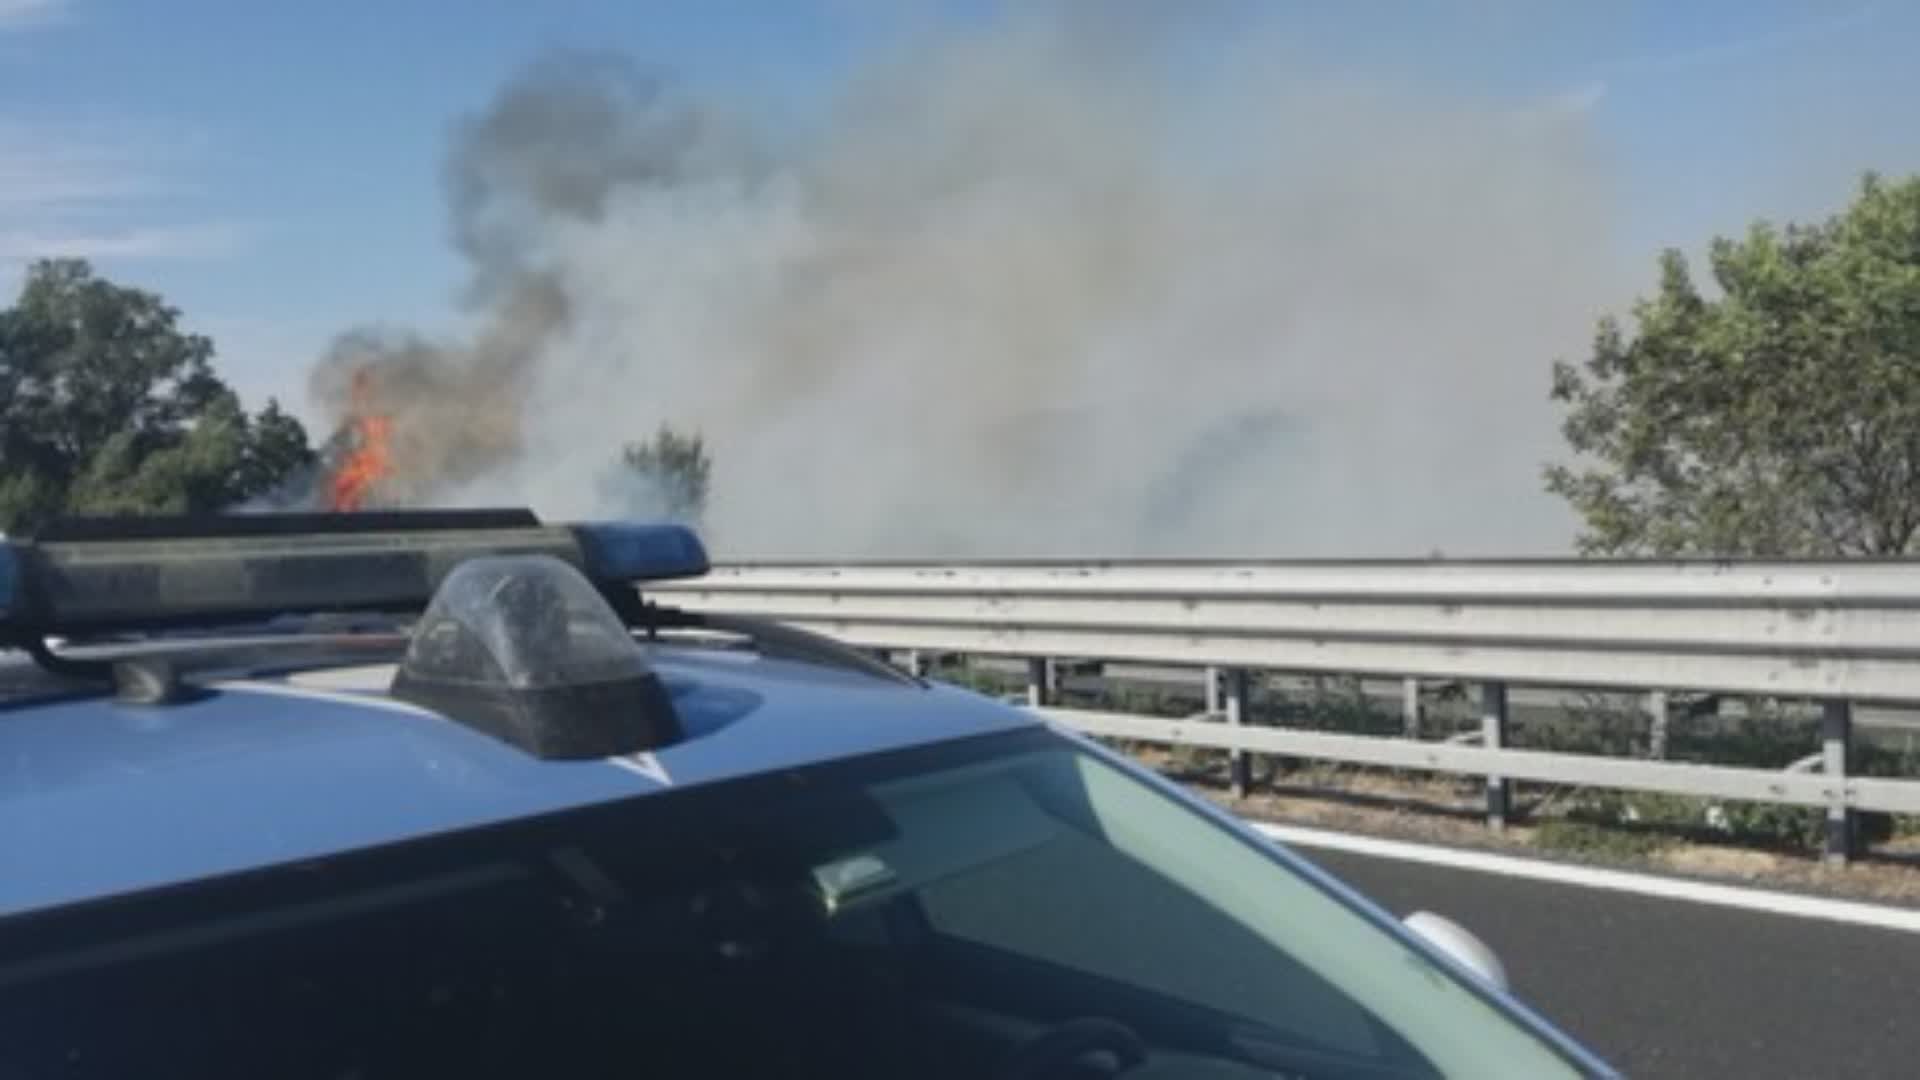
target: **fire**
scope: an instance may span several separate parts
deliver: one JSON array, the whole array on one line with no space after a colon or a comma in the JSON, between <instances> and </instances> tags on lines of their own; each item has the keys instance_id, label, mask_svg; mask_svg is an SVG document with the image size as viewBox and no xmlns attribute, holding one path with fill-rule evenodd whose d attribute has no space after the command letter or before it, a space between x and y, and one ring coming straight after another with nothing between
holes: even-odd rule
<instances>
[{"instance_id":1,"label":"fire","mask_svg":"<svg viewBox=\"0 0 1920 1080\"><path fill-rule=\"evenodd\" d=\"M348 451L335 469L330 481L329 502L333 511L353 511L361 509L373 488L391 474L390 443L393 420L375 409L370 374L364 370L354 374L351 390L351 401L347 422L349 436Z\"/></svg>"}]
</instances>

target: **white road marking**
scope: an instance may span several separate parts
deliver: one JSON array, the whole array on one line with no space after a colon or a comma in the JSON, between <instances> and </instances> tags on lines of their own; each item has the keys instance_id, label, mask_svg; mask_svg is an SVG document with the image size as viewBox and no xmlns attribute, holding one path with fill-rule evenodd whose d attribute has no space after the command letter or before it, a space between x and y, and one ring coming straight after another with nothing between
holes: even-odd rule
<instances>
[{"instance_id":1,"label":"white road marking","mask_svg":"<svg viewBox=\"0 0 1920 1080\"><path fill-rule=\"evenodd\" d=\"M1793 917L1812 918L1920 934L1920 910L1863 902L1696 881L1650 874L1553 862L1546 860L1363 836L1301 826L1248 822L1254 829L1283 844L1495 874L1533 880L1636 894L1664 899L1696 902Z\"/></svg>"}]
</instances>

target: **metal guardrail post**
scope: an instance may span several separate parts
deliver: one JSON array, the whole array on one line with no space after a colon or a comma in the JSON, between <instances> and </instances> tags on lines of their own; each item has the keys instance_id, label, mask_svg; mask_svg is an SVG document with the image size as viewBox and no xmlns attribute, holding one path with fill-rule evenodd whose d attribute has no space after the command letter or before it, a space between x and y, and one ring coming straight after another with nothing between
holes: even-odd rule
<instances>
[{"instance_id":1,"label":"metal guardrail post","mask_svg":"<svg viewBox=\"0 0 1920 1080\"><path fill-rule=\"evenodd\" d=\"M1648 692L1646 706L1649 717L1649 757L1658 760L1667 758L1670 732L1670 715L1668 695L1663 689Z\"/></svg>"},{"instance_id":2,"label":"metal guardrail post","mask_svg":"<svg viewBox=\"0 0 1920 1080\"><path fill-rule=\"evenodd\" d=\"M1497 750L1505 745L1507 735L1509 714L1507 685L1503 682L1492 681L1481 684L1482 714L1482 743L1485 748ZM1507 779L1491 773L1486 780L1488 825L1496 830L1504 828L1510 809L1510 794Z\"/></svg>"},{"instance_id":3,"label":"metal guardrail post","mask_svg":"<svg viewBox=\"0 0 1920 1080\"><path fill-rule=\"evenodd\" d=\"M1037 657L1028 659L1028 675L1027 698L1030 707L1038 708L1053 704L1055 697L1052 675L1052 665L1048 658Z\"/></svg>"},{"instance_id":4,"label":"metal guardrail post","mask_svg":"<svg viewBox=\"0 0 1920 1080\"><path fill-rule=\"evenodd\" d=\"M1222 669L1210 666L1204 669L1204 708L1207 713L1215 715L1223 714L1225 710L1224 697L1224 673Z\"/></svg>"},{"instance_id":5,"label":"metal guardrail post","mask_svg":"<svg viewBox=\"0 0 1920 1080\"><path fill-rule=\"evenodd\" d=\"M1244 724L1249 708L1249 674L1245 669L1233 668L1221 672L1223 687L1225 720L1228 725L1237 728ZM1236 799L1246 795L1250 782L1250 760L1244 750L1235 749L1230 751L1229 764L1231 791Z\"/></svg>"},{"instance_id":6,"label":"metal guardrail post","mask_svg":"<svg viewBox=\"0 0 1920 1080\"><path fill-rule=\"evenodd\" d=\"M1402 685L1402 710L1404 734L1406 738L1417 739L1421 737L1423 713L1420 681L1415 678L1405 678Z\"/></svg>"},{"instance_id":7,"label":"metal guardrail post","mask_svg":"<svg viewBox=\"0 0 1920 1080\"><path fill-rule=\"evenodd\" d=\"M912 675L923 678L927 676L932 668L928 656L919 649L908 650L906 667Z\"/></svg>"},{"instance_id":8,"label":"metal guardrail post","mask_svg":"<svg viewBox=\"0 0 1920 1080\"><path fill-rule=\"evenodd\" d=\"M1857 814L1847 805L1846 789L1849 772L1852 766L1852 708L1850 700L1829 699L1824 702L1822 732L1823 739L1822 772L1831 785L1827 807L1825 856L1828 863L1844 864L1857 854L1858 834Z\"/></svg>"}]
</instances>

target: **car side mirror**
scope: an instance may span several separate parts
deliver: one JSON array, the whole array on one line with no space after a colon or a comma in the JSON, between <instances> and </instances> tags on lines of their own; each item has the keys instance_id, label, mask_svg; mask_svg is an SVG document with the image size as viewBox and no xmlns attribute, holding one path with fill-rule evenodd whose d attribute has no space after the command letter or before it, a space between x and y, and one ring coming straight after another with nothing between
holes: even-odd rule
<instances>
[{"instance_id":1,"label":"car side mirror","mask_svg":"<svg viewBox=\"0 0 1920 1080\"><path fill-rule=\"evenodd\" d=\"M1478 937L1455 922L1432 912L1418 911L1402 920L1408 928L1451 958L1504 992L1509 989L1506 971L1497 954Z\"/></svg>"}]
</instances>

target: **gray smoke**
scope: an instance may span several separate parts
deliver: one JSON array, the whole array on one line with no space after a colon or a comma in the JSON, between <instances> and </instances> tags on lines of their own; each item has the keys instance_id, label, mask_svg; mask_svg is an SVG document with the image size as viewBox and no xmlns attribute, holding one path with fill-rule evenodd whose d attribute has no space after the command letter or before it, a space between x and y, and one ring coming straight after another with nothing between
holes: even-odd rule
<instances>
[{"instance_id":1,"label":"gray smoke","mask_svg":"<svg viewBox=\"0 0 1920 1080\"><path fill-rule=\"evenodd\" d=\"M565 53L535 63L501 91L488 110L458 125L444 173L454 242L473 270L467 301L482 313L483 327L471 343L430 341L405 330L362 328L342 334L310 375L309 394L335 422L345 422L361 407L393 419L393 475L381 485L382 500L403 506L436 502L515 467L524 450L525 400L542 379L564 373L540 370L552 344L569 327L572 302L557 267L566 256L547 243L557 222L597 225L614 191L690 182L703 152L720 147L708 134L718 130L690 107L667 101L658 84L622 58L606 54ZM736 157L710 167L737 174L745 161ZM355 401L355 380L364 382L370 402ZM518 503L525 495L502 495Z\"/></svg>"},{"instance_id":2,"label":"gray smoke","mask_svg":"<svg viewBox=\"0 0 1920 1080\"><path fill-rule=\"evenodd\" d=\"M615 55L561 55L534 65L457 131L447 171L455 241L470 260L483 331L460 347L363 334L346 339L314 374L324 401L340 402L351 369L376 371L409 499L446 503L527 503L551 518L613 514L647 503L608 478L620 445L668 424L702 433L715 453L709 539L724 556L1273 555L1563 551L1572 526L1537 478L1557 438L1546 392L1549 361L1581 349L1592 314L1615 297L1608 191L1592 139L1578 112L1503 108L1357 80L1288 73L1256 39L1198 70L1124 15L1130 4L1020 17L926 41L849 78L824 121L772 138L754 130L752 102L691 99Z\"/></svg>"}]
</instances>

